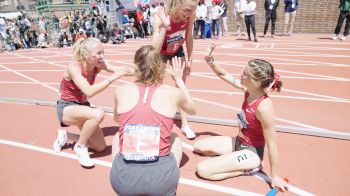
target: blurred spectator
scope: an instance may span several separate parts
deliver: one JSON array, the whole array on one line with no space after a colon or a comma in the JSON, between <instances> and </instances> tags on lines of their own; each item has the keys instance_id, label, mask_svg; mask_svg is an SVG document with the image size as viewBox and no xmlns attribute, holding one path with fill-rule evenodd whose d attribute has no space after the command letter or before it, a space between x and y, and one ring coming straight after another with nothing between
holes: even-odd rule
<instances>
[{"instance_id":1,"label":"blurred spectator","mask_svg":"<svg viewBox=\"0 0 350 196\"><path fill-rule=\"evenodd\" d=\"M275 37L274 36L275 29L275 25L277 17L277 11L276 11L279 4L279 0L265 0L264 9L265 7L265 20L264 33L264 37L267 37L267 35L266 35L270 20L271 20L271 38Z\"/></svg>"},{"instance_id":2,"label":"blurred spectator","mask_svg":"<svg viewBox=\"0 0 350 196\"><path fill-rule=\"evenodd\" d=\"M298 8L298 0L284 0L285 6L285 23L284 30L282 35L289 36L291 36L292 35L293 27L297 10Z\"/></svg>"},{"instance_id":3,"label":"blurred spectator","mask_svg":"<svg viewBox=\"0 0 350 196\"><path fill-rule=\"evenodd\" d=\"M114 23L112 28L110 32L110 38L113 44L119 44L124 42L124 36L122 31L119 27L118 23Z\"/></svg>"},{"instance_id":4,"label":"blurred spectator","mask_svg":"<svg viewBox=\"0 0 350 196\"><path fill-rule=\"evenodd\" d=\"M85 39L87 38L87 35L85 34L83 29L81 28L79 28L79 32L75 35L75 42L82 38Z\"/></svg>"},{"instance_id":5,"label":"blurred spectator","mask_svg":"<svg viewBox=\"0 0 350 196\"><path fill-rule=\"evenodd\" d=\"M227 4L226 0L221 0L220 6L224 11L220 18L220 24L221 28L222 36L226 36L228 33L227 20L227 16L228 2Z\"/></svg>"},{"instance_id":6,"label":"blurred spectator","mask_svg":"<svg viewBox=\"0 0 350 196\"><path fill-rule=\"evenodd\" d=\"M245 18L244 7L246 6L247 2L246 0L235 0L234 9L234 13L236 20L236 35L239 36L244 35L246 31Z\"/></svg>"},{"instance_id":7,"label":"blurred spectator","mask_svg":"<svg viewBox=\"0 0 350 196\"><path fill-rule=\"evenodd\" d=\"M70 40L69 39L68 35L64 29L63 31L59 37L59 47L70 46L71 44Z\"/></svg>"},{"instance_id":8,"label":"blurred spectator","mask_svg":"<svg viewBox=\"0 0 350 196\"><path fill-rule=\"evenodd\" d=\"M348 0L340 0L340 4L339 7L340 11L338 19L336 28L335 29L335 37L333 37L333 40L337 40L338 39L342 40L346 40L349 34L350 26L350 1ZM339 34L341 30L342 25L345 19L346 17L346 22L344 31L343 36L344 37L339 37Z\"/></svg>"},{"instance_id":9,"label":"blurred spectator","mask_svg":"<svg viewBox=\"0 0 350 196\"><path fill-rule=\"evenodd\" d=\"M201 30L201 34L200 38L204 38L203 39L206 37L205 34L204 30L205 28L205 21L207 17L207 11L208 13L207 7L204 2L204 0L200 0L197 7L196 12L195 36L196 37L198 36L198 32L199 28Z\"/></svg>"}]
</instances>

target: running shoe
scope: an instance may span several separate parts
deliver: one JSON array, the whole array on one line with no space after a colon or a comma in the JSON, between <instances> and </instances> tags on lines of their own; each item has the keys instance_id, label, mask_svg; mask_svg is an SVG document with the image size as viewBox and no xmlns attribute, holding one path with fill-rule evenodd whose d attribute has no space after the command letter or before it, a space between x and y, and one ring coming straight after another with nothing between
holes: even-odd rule
<instances>
[{"instance_id":1,"label":"running shoe","mask_svg":"<svg viewBox=\"0 0 350 196\"><path fill-rule=\"evenodd\" d=\"M56 153L57 153L61 152L62 148L67 142L67 132L63 130L59 129L58 129L57 133L57 137L53 144L53 148Z\"/></svg>"},{"instance_id":2,"label":"running shoe","mask_svg":"<svg viewBox=\"0 0 350 196\"><path fill-rule=\"evenodd\" d=\"M338 39L342 40L340 41L345 41L347 38L347 36L344 36Z\"/></svg>"},{"instance_id":3,"label":"running shoe","mask_svg":"<svg viewBox=\"0 0 350 196\"><path fill-rule=\"evenodd\" d=\"M191 130L189 126L186 126L181 128L182 133L184 133L187 139L194 139L196 136L196 134Z\"/></svg>"},{"instance_id":4,"label":"running shoe","mask_svg":"<svg viewBox=\"0 0 350 196\"><path fill-rule=\"evenodd\" d=\"M80 145L77 142L74 147L74 150L78 158L79 163L83 166L86 167L93 167L94 165L94 161L90 158L88 150L88 148Z\"/></svg>"}]
</instances>

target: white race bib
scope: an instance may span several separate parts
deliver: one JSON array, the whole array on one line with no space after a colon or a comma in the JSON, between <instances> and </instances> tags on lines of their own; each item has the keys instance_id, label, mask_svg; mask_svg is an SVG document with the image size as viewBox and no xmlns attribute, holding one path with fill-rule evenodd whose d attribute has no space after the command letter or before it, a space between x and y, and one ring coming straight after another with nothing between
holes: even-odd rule
<instances>
[{"instance_id":1,"label":"white race bib","mask_svg":"<svg viewBox=\"0 0 350 196\"><path fill-rule=\"evenodd\" d=\"M248 127L248 123L245 116L244 112L243 111L239 113L238 112L237 117L239 130L242 130L243 128L247 129Z\"/></svg>"},{"instance_id":2,"label":"white race bib","mask_svg":"<svg viewBox=\"0 0 350 196\"><path fill-rule=\"evenodd\" d=\"M123 159L131 161L154 161L158 160L159 156L160 131L160 126L145 125L139 124L126 124L124 128L122 151Z\"/></svg>"}]
</instances>

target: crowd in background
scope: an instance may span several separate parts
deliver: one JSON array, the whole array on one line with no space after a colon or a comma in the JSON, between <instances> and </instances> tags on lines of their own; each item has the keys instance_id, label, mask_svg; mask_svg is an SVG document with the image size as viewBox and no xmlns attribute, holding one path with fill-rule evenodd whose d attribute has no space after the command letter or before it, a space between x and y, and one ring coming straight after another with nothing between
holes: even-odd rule
<instances>
[{"instance_id":1,"label":"crowd in background","mask_svg":"<svg viewBox=\"0 0 350 196\"><path fill-rule=\"evenodd\" d=\"M109 24L106 16L102 8L93 2L91 9L71 11L65 11L63 15L57 16L55 12L52 13L52 19L49 17L39 16L39 18L29 18L25 15L20 16L16 19L12 19L0 18L0 35L1 50L6 50L10 51L22 48L25 49L37 47L44 47L53 46L62 47L69 46L76 42L81 37L85 38L91 36L99 39L104 43L110 42L114 44L119 44L124 42L128 38L140 39L152 34L152 24L154 14L158 12L159 7L164 7L164 4L156 2L150 5L148 4L142 5L137 3L136 10L122 10L122 15L121 24L117 23ZM207 6L204 0L199 0L196 12L196 19L193 32L195 39L200 38L205 39L210 37L218 40L220 34L223 36L228 36L227 17L228 4L226 0L213 0L212 5ZM257 42L255 23L256 0L235 0L233 10L236 26L236 36L241 36L247 34L248 39ZM266 37L274 37L275 33L275 26L277 18L277 8L279 5L279 0L265 0L264 6L265 10L265 22L263 35ZM340 0L340 13L339 18L335 32L336 36L333 39L345 40L349 33L349 2L346 0ZM285 7L284 24L284 29L281 35L288 36L292 36L293 26L298 8L298 0L284 0ZM345 18L347 19L344 36L339 36L340 29ZM268 36L267 32L271 21L271 34ZM250 32L255 36L251 39Z\"/></svg>"}]
</instances>

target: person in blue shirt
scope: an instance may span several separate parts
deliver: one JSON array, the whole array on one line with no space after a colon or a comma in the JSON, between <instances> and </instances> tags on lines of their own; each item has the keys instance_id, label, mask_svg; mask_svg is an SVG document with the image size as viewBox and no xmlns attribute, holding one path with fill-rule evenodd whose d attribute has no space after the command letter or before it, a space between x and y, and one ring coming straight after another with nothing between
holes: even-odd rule
<instances>
[{"instance_id":1,"label":"person in blue shirt","mask_svg":"<svg viewBox=\"0 0 350 196\"><path fill-rule=\"evenodd\" d=\"M285 21L284 30L282 35L289 36L291 36L293 30L293 26L296 14L298 7L298 0L284 0L285 6Z\"/></svg>"}]
</instances>

